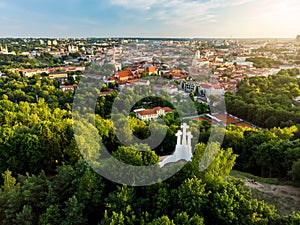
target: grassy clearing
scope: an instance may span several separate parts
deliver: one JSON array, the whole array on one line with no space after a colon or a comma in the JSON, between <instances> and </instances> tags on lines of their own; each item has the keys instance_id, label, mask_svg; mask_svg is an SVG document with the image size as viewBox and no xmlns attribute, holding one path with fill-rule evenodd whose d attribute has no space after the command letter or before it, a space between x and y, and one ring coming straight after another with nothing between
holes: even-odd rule
<instances>
[{"instance_id":1,"label":"grassy clearing","mask_svg":"<svg viewBox=\"0 0 300 225\"><path fill-rule=\"evenodd\" d=\"M232 170L230 173L231 176L242 179L244 180L249 179L255 180L260 183L272 184L276 185L283 184L279 182L278 179L274 178L264 178L253 175L249 173L241 172L236 170Z\"/></svg>"}]
</instances>

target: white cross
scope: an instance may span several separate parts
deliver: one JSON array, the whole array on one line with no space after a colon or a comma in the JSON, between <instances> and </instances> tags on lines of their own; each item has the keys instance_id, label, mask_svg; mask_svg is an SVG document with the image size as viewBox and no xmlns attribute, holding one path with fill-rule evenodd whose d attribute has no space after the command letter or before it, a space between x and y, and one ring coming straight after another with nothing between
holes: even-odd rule
<instances>
[{"instance_id":1,"label":"white cross","mask_svg":"<svg viewBox=\"0 0 300 225\"><path fill-rule=\"evenodd\" d=\"M181 130L178 130L176 134L177 138L177 145L180 145L181 137L182 133Z\"/></svg>"},{"instance_id":2,"label":"white cross","mask_svg":"<svg viewBox=\"0 0 300 225\"><path fill-rule=\"evenodd\" d=\"M188 146L191 147L191 140L193 136L190 131L189 133L188 131L187 135L188 137Z\"/></svg>"},{"instance_id":3,"label":"white cross","mask_svg":"<svg viewBox=\"0 0 300 225\"><path fill-rule=\"evenodd\" d=\"M182 130L183 129L182 144L184 147L186 144L186 131L188 127L189 129L189 126L185 123L184 122L181 126Z\"/></svg>"}]
</instances>

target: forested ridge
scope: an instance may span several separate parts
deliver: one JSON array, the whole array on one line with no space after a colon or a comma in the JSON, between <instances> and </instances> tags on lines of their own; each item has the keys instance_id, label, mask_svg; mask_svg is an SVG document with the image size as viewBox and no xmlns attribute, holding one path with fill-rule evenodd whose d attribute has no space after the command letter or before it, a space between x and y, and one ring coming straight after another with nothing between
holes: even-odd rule
<instances>
[{"instance_id":1,"label":"forested ridge","mask_svg":"<svg viewBox=\"0 0 300 225\"><path fill-rule=\"evenodd\" d=\"M0 224L62 224L66 225L95 224L203 224L298 224L300 220L300 213L283 216L276 213L275 207L253 198L250 189L246 188L241 180L228 176L233 167L265 177L277 177L299 183L300 153L299 133L297 125L263 130L248 129L230 126L226 128L224 141L221 147L215 143L210 143L211 148L218 150L218 155L205 171L199 171L199 162L204 153L206 145L212 126L204 121L195 121L189 125L192 127L199 126L201 131L192 162L187 163L177 174L165 181L142 187L133 187L117 184L105 179L93 171L89 165L83 160L75 140L73 130L72 111L73 93L60 91L56 82L46 77L35 76L30 78L14 77L0 78L0 91L2 98L0 102L0 118L1 124L0 133L0 171L2 175L0 195ZM174 113L165 118L167 129L167 135L163 143L153 151L149 149L141 153L122 145L115 135L112 122L108 115L112 102L118 96L114 91L111 95L99 97L96 106L95 125L100 138L114 156L124 162L135 165L145 165L158 163L158 154L168 154L174 150L176 139L175 133L180 127L180 122ZM136 137L148 137L150 124L131 117L128 122Z\"/></svg>"}]
</instances>

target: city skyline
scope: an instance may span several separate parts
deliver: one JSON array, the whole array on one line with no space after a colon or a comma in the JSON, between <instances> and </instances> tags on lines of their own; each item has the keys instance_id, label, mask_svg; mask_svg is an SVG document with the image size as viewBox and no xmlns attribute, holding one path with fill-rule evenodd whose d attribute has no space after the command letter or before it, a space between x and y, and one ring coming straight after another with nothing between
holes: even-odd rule
<instances>
[{"instance_id":1,"label":"city skyline","mask_svg":"<svg viewBox=\"0 0 300 225\"><path fill-rule=\"evenodd\" d=\"M129 37L192 38L295 38L300 32L297 22L300 21L300 2L296 0L289 0L285 1L279 0L234 0L230 1L220 0L201 0L197 1L183 0L168 1L164 0L150 0L146 1L140 0L106 0L102 1L90 0L43 1L31 0L24 2L20 0L13 1L1 0L0 5L1 14L0 19L1 37Z\"/></svg>"}]
</instances>

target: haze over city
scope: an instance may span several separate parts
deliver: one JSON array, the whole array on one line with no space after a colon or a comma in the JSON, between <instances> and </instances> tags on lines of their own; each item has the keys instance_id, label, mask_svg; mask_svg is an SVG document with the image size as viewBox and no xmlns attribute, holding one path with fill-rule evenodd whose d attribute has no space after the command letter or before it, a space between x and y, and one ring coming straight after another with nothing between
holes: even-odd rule
<instances>
[{"instance_id":1,"label":"haze over city","mask_svg":"<svg viewBox=\"0 0 300 225\"><path fill-rule=\"evenodd\" d=\"M20 0L11 1L1 0L0 5L1 14L0 21L1 37L161 37L232 38L294 38L300 31L299 26L300 16L299 12L300 4L299 0L234 0L230 1L220 0L176 0L172 1L164 0L110 0L97 1L93 0L68 0L64 1L52 0L41 1L33 0L24 1Z\"/></svg>"}]
</instances>

